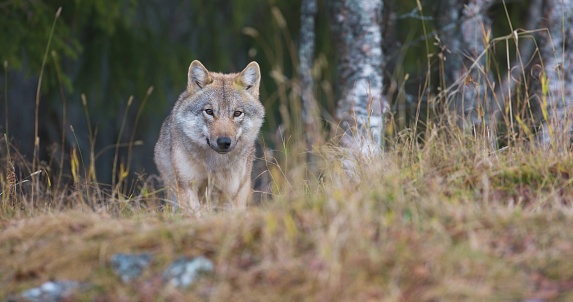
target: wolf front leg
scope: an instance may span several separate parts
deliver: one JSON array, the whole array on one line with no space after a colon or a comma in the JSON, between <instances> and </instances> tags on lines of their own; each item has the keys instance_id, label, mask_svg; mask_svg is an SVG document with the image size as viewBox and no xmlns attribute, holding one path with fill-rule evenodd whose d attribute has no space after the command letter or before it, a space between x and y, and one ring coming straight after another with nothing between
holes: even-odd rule
<instances>
[{"instance_id":1,"label":"wolf front leg","mask_svg":"<svg viewBox=\"0 0 573 302\"><path fill-rule=\"evenodd\" d=\"M173 147L171 149L171 166L175 177L176 191L179 206L184 207L194 212L198 212L200 209L200 200L198 196L198 193L200 185L204 180L200 175L200 171L186 152L186 149Z\"/></svg>"},{"instance_id":2,"label":"wolf front leg","mask_svg":"<svg viewBox=\"0 0 573 302\"><path fill-rule=\"evenodd\" d=\"M185 207L189 209L193 212L198 212L200 209L200 202L198 196L198 190L196 185L192 181L191 183L187 182L178 182L176 190L177 196L177 200L180 207ZM188 207L184 206L184 203L188 203Z\"/></svg>"},{"instance_id":3,"label":"wolf front leg","mask_svg":"<svg viewBox=\"0 0 573 302\"><path fill-rule=\"evenodd\" d=\"M246 209L248 203L251 195L251 182L250 175L248 175L241 184L241 185L238 190L233 201L235 206L240 209Z\"/></svg>"}]
</instances>

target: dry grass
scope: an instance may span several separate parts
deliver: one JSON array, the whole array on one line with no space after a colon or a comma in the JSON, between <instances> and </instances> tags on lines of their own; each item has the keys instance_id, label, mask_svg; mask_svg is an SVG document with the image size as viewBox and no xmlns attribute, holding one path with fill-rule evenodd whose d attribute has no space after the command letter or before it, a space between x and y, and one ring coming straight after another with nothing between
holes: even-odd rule
<instances>
[{"instance_id":1,"label":"dry grass","mask_svg":"<svg viewBox=\"0 0 573 302\"><path fill-rule=\"evenodd\" d=\"M69 153L69 171L52 176L49 166L35 159L30 165L5 138L0 140L0 191L0 297L7 297L50 280L74 280L88 282L92 285L76 295L72 300L109 301L518 301L526 299L540 299L548 301L572 301L573 295L573 155L569 147L555 146L554 150L540 149L530 143L531 135L513 135L514 124L508 125L509 147L492 152L489 139L460 132L453 127L440 128L427 121L423 144L413 131L398 133L381 156L357 164L352 174L342 169L343 153L332 146L315 146L313 170L307 169L296 79L287 79L283 73L283 65L270 72L279 89L266 100L280 108L282 149L265 153L264 161L268 170L263 176L271 180L269 200L240 212L229 211L207 212L200 218L171 210L152 176L128 183L129 163L113 167L118 176L111 188L98 184L93 163L94 148L86 155L75 149ZM161 285L161 271L172 261L182 255L193 256L204 255L215 263L215 271L185 291ZM113 253L150 252L154 255L152 264L138 280L124 285L113 273L109 261ZM283 62L285 58L277 56L276 61Z\"/></svg>"},{"instance_id":2,"label":"dry grass","mask_svg":"<svg viewBox=\"0 0 573 302\"><path fill-rule=\"evenodd\" d=\"M0 297L12 294L53 279L86 281L93 285L75 297L90 300L131 300L294 301L515 301L527 298L544 298L556 301L570 301L573 288L573 234L572 187L573 158L569 152L560 154L514 147L491 153L474 139L434 133L422 148L405 140L379 158L358 166L356 174L360 179L350 179L341 167L341 155L331 146L322 150L320 177L302 169L274 172L274 200L241 212L210 212L199 218L161 209L161 201L150 185L137 196L106 196L103 190L79 186L63 194L52 192L36 196L34 205L25 188L3 197L0 240ZM160 280L161 271L168 263L181 255L205 255L215 262L215 273L185 290L162 287ZM153 252L153 264L138 281L124 285L112 272L108 261L114 252ZM81 200L98 197L102 199L90 203ZM3 192L8 192L3 179Z\"/></svg>"}]
</instances>

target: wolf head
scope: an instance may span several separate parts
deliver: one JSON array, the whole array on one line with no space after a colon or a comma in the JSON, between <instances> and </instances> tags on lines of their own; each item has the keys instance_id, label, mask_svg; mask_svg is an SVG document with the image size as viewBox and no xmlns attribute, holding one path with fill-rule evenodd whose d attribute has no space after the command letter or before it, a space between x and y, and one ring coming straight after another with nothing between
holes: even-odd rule
<instances>
[{"instance_id":1,"label":"wolf head","mask_svg":"<svg viewBox=\"0 0 573 302\"><path fill-rule=\"evenodd\" d=\"M188 73L188 82L186 91L180 96L180 102L175 111L175 120L187 138L193 145L211 149L220 154L225 154L231 152L238 146L242 148L246 146L252 146L257 136L263 121L264 113L264 108L259 100L260 72L259 66L255 61L248 64L243 71L237 74L223 74L208 71L199 61L195 60L190 65Z\"/></svg>"}]
</instances>

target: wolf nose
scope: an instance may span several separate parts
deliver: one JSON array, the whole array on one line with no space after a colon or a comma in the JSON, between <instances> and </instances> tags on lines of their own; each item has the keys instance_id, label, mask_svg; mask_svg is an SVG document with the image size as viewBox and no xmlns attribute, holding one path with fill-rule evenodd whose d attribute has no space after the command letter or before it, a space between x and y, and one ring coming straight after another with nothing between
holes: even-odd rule
<instances>
[{"instance_id":1,"label":"wolf nose","mask_svg":"<svg viewBox=\"0 0 573 302\"><path fill-rule=\"evenodd\" d=\"M217 146L221 149L227 149L230 147L231 143L231 138L229 137L220 137L218 138L217 139Z\"/></svg>"}]
</instances>

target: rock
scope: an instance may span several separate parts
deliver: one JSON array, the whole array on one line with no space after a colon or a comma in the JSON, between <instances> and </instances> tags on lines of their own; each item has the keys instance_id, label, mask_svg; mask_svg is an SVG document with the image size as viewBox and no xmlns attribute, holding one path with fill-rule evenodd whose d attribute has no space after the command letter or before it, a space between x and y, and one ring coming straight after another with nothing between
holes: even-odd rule
<instances>
[{"instance_id":1,"label":"rock","mask_svg":"<svg viewBox=\"0 0 573 302\"><path fill-rule=\"evenodd\" d=\"M164 272L163 275L164 281L174 287L185 288L192 284L201 274L208 273L213 271L213 262L206 257L200 256L194 258L182 257L173 262Z\"/></svg>"},{"instance_id":2,"label":"rock","mask_svg":"<svg viewBox=\"0 0 573 302\"><path fill-rule=\"evenodd\" d=\"M119 276L124 283L129 282L139 277L142 273L144 269L150 265L153 256L149 253L143 253L141 254L114 254L111 258L111 263L115 273Z\"/></svg>"},{"instance_id":3,"label":"rock","mask_svg":"<svg viewBox=\"0 0 573 302\"><path fill-rule=\"evenodd\" d=\"M40 287L33 288L25 291L19 297L25 301L36 302L45 302L47 301L52 302L61 301L67 298L71 295L73 291L81 287L81 283L74 281L51 281L43 283Z\"/></svg>"}]
</instances>

